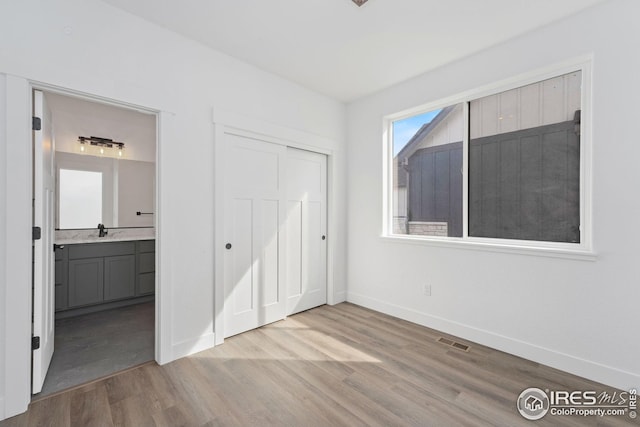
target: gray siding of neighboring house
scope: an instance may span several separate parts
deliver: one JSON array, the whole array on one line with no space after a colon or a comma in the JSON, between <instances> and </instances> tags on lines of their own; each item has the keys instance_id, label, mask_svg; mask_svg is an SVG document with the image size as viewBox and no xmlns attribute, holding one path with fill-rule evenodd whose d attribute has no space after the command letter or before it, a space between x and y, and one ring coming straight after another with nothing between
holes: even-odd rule
<instances>
[{"instance_id":1,"label":"gray siding of neighboring house","mask_svg":"<svg viewBox=\"0 0 640 427\"><path fill-rule=\"evenodd\" d=\"M560 123L470 140L469 165L470 174L469 199L469 236L578 243L580 239L579 183L580 179L580 140L575 131L575 121Z\"/></svg>"},{"instance_id":2,"label":"gray siding of neighboring house","mask_svg":"<svg viewBox=\"0 0 640 427\"><path fill-rule=\"evenodd\" d=\"M409 204L408 221L434 222L444 222L448 223L447 232L448 237L458 237L462 236L462 154L462 141L418 150L409 158L409 169L408 198Z\"/></svg>"}]
</instances>

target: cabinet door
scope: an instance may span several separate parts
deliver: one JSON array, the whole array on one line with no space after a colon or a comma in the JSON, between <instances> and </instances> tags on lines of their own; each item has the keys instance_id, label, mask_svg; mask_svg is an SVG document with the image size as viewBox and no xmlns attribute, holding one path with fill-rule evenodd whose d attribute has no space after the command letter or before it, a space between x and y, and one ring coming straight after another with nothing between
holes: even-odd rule
<instances>
[{"instance_id":1,"label":"cabinet door","mask_svg":"<svg viewBox=\"0 0 640 427\"><path fill-rule=\"evenodd\" d=\"M137 294L138 296L153 294L155 291L155 272L145 273L139 274L138 279L139 281L138 286L138 290Z\"/></svg>"},{"instance_id":2,"label":"cabinet door","mask_svg":"<svg viewBox=\"0 0 640 427\"><path fill-rule=\"evenodd\" d=\"M80 306L94 304L102 302L104 297L104 265L103 258L86 258L88 259L72 260L69 261L68 304L70 308Z\"/></svg>"},{"instance_id":3,"label":"cabinet door","mask_svg":"<svg viewBox=\"0 0 640 427\"><path fill-rule=\"evenodd\" d=\"M55 311L67 309L67 297L68 299L67 285L66 281L64 277L66 273L64 269L66 264L64 260L60 260L56 259L55 264Z\"/></svg>"},{"instance_id":4,"label":"cabinet door","mask_svg":"<svg viewBox=\"0 0 640 427\"><path fill-rule=\"evenodd\" d=\"M155 271L155 253L143 253L139 254L139 260L138 258L139 266L139 273L150 273Z\"/></svg>"},{"instance_id":5,"label":"cabinet door","mask_svg":"<svg viewBox=\"0 0 640 427\"><path fill-rule=\"evenodd\" d=\"M136 296L150 295L155 292L155 240L149 240L145 241L138 241L137 268L137 283Z\"/></svg>"},{"instance_id":6,"label":"cabinet door","mask_svg":"<svg viewBox=\"0 0 640 427\"><path fill-rule=\"evenodd\" d=\"M105 269L104 301L108 301L131 297L135 295L135 255L126 255L122 256L104 257Z\"/></svg>"}]
</instances>

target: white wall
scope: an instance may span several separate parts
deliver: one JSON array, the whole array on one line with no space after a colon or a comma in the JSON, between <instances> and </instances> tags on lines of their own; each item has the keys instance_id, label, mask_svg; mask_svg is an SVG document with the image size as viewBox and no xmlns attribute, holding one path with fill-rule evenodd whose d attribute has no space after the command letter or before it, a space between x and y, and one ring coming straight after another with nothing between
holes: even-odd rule
<instances>
[{"instance_id":1,"label":"white wall","mask_svg":"<svg viewBox=\"0 0 640 427\"><path fill-rule=\"evenodd\" d=\"M4 304L0 318L0 327L4 333L3 342L0 342L0 351L4 352L4 366L0 366L4 376L0 389L0 408L0 418L10 415L23 406L30 393L29 375L31 364L30 352L32 307L31 292L32 253L31 228L33 224L31 212L32 200L32 189L31 166L33 160L31 138L31 95L27 81L8 74L1 79L5 85L2 103L6 102L5 109L5 118L0 138L6 154L0 163L1 174L5 176L5 194L0 202L1 214L4 218L5 230L5 240L0 240L0 246L4 255L4 265L0 275L0 285L4 294Z\"/></svg>"},{"instance_id":2,"label":"white wall","mask_svg":"<svg viewBox=\"0 0 640 427\"><path fill-rule=\"evenodd\" d=\"M577 15L352 103L348 107L348 239L349 243L348 300L452 333L515 354L621 388L640 385L638 326L640 228L636 226L640 208L636 185L640 180L638 132L637 128L640 58L636 53L640 30L635 21L640 14L640 3L635 0L613 0ZM382 153L383 116L405 110L587 54L593 54L593 238L597 261L575 260L405 243L382 239ZM422 284L432 285L432 297L422 295Z\"/></svg>"},{"instance_id":3,"label":"white wall","mask_svg":"<svg viewBox=\"0 0 640 427\"><path fill-rule=\"evenodd\" d=\"M53 114L53 123L56 142L56 151L80 154L78 136L93 136L106 138L125 143L125 148L121 159L155 162L156 158L156 117L152 114L145 113L101 103L94 102L74 97L49 92L44 95Z\"/></svg>"},{"instance_id":4,"label":"white wall","mask_svg":"<svg viewBox=\"0 0 640 427\"><path fill-rule=\"evenodd\" d=\"M0 279L1 283L6 283L7 278L6 273L6 242L6 229L7 225L6 216L6 128L6 80L4 75L0 74L0 172L0 273ZM7 311L6 290L6 286L0 286L0 344L3 344L0 353L0 419L3 419L5 404L4 400L5 380L5 331L4 327L7 323L6 315Z\"/></svg>"},{"instance_id":5,"label":"white wall","mask_svg":"<svg viewBox=\"0 0 640 427\"><path fill-rule=\"evenodd\" d=\"M159 344L165 351L164 362L213 345L213 280L213 215L213 140L212 107L218 107L281 126L323 136L334 142L330 148L336 156L336 179L345 183L345 109L342 104L204 47L95 0L27 0L0 3L0 72L107 98L164 111L159 144L159 218L158 231L161 243L159 254L159 279L163 294L162 305L166 335ZM336 251L334 274L337 285L336 295L344 298L346 270L346 188L336 185L337 192L333 197ZM11 389L17 401L0 409L0 419L25 409L28 396L24 397L17 380L10 382L6 379L0 386L0 401ZM3 280L0 286L7 289L29 286L29 270L24 268L24 276L16 275L11 282ZM8 205L4 197L0 202L1 212L29 214L28 204ZM29 252L20 250L16 255L29 260ZM19 185L26 171L21 175L10 178ZM7 328L6 319L0 319L0 331ZM11 346L7 335L0 348ZM24 376L24 368L19 366L18 374ZM9 168L2 163L2 175ZM21 352L22 345L11 352Z\"/></svg>"},{"instance_id":6,"label":"white wall","mask_svg":"<svg viewBox=\"0 0 640 427\"><path fill-rule=\"evenodd\" d=\"M117 161L118 171L118 222L119 226L135 227L154 226L154 215L136 215L137 211L155 214L155 163L136 161Z\"/></svg>"}]
</instances>

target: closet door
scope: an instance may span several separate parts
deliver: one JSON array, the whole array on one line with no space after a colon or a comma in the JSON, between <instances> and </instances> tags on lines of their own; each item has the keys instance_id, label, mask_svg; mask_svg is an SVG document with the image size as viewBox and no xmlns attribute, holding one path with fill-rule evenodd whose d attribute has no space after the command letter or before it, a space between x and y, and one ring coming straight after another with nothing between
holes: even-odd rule
<instances>
[{"instance_id":1,"label":"closet door","mask_svg":"<svg viewBox=\"0 0 640 427\"><path fill-rule=\"evenodd\" d=\"M286 176L287 192L286 232L287 239L286 250L287 314L297 313L326 303L327 297L327 156L318 153L291 148L287 148Z\"/></svg>"},{"instance_id":2,"label":"closet door","mask_svg":"<svg viewBox=\"0 0 640 427\"><path fill-rule=\"evenodd\" d=\"M284 257L280 256L284 241L280 225L284 223L285 189L285 173L286 147L268 142L236 135L227 134L225 140L225 171L224 186L225 190L224 223L225 245L224 269L225 297L224 303L225 323L225 338L284 318L286 314L286 302L283 284Z\"/></svg>"}]
</instances>

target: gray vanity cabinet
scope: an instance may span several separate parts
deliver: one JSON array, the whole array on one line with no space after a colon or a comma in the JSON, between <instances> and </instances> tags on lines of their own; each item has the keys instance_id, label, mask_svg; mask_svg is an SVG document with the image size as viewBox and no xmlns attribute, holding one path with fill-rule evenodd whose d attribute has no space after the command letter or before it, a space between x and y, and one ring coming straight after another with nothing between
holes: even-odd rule
<instances>
[{"instance_id":1,"label":"gray vanity cabinet","mask_svg":"<svg viewBox=\"0 0 640 427\"><path fill-rule=\"evenodd\" d=\"M104 296L104 258L86 258L84 259L75 259L69 260L68 306L70 308L103 302Z\"/></svg>"},{"instance_id":2,"label":"gray vanity cabinet","mask_svg":"<svg viewBox=\"0 0 640 427\"><path fill-rule=\"evenodd\" d=\"M56 251L56 312L75 313L80 314L98 310L152 299L155 289L155 240L143 241L107 242L80 244L69 244Z\"/></svg>"},{"instance_id":3,"label":"gray vanity cabinet","mask_svg":"<svg viewBox=\"0 0 640 427\"><path fill-rule=\"evenodd\" d=\"M155 240L137 241L137 284L136 295L149 295L155 293Z\"/></svg>"},{"instance_id":4,"label":"gray vanity cabinet","mask_svg":"<svg viewBox=\"0 0 640 427\"><path fill-rule=\"evenodd\" d=\"M64 250L64 246L55 250L55 310L57 311L66 309L68 305L68 281L67 277L68 273L68 251Z\"/></svg>"},{"instance_id":5,"label":"gray vanity cabinet","mask_svg":"<svg viewBox=\"0 0 640 427\"><path fill-rule=\"evenodd\" d=\"M104 291L104 302L131 297L135 296L135 255L123 255L123 256L104 257L105 270L104 275L105 284Z\"/></svg>"},{"instance_id":6,"label":"gray vanity cabinet","mask_svg":"<svg viewBox=\"0 0 640 427\"><path fill-rule=\"evenodd\" d=\"M134 296L135 292L135 242L108 242L104 243L75 244L69 246L69 260L68 307L71 308L117 300Z\"/></svg>"}]
</instances>

